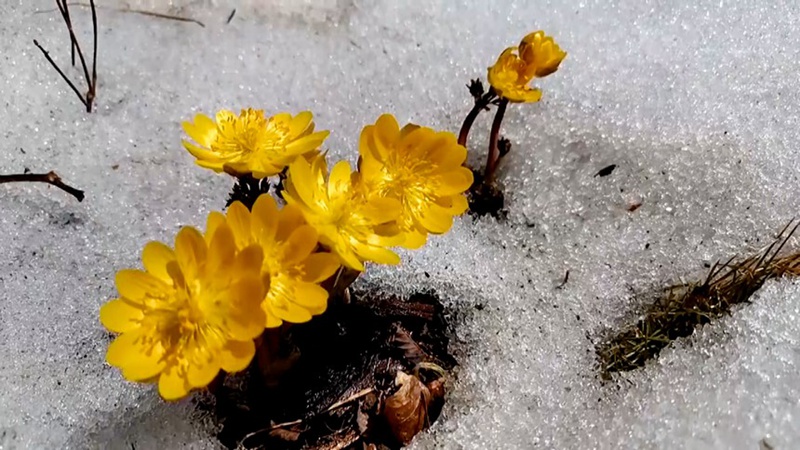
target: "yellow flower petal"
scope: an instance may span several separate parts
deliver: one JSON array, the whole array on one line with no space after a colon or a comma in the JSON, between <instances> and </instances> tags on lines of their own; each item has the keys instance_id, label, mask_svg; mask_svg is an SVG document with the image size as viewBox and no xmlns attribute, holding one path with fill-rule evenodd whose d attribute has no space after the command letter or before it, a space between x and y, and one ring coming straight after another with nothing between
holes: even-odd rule
<instances>
[{"instance_id":1,"label":"yellow flower petal","mask_svg":"<svg viewBox=\"0 0 800 450\"><path fill-rule=\"evenodd\" d=\"M217 127L213 120L207 116L202 114L197 114L194 119L194 123L188 122L183 122L182 125L186 133L196 142L200 145L205 147L209 147L216 137L217 133Z\"/></svg>"},{"instance_id":2,"label":"yellow flower petal","mask_svg":"<svg viewBox=\"0 0 800 450\"><path fill-rule=\"evenodd\" d=\"M216 376L219 372L220 368L220 363L215 353L204 351L200 351L195 357L192 364L188 366L187 375L187 381L192 387L199 388L207 386Z\"/></svg>"},{"instance_id":3,"label":"yellow flower petal","mask_svg":"<svg viewBox=\"0 0 800 450\"><path fill-rule=\"evenodd\" d=\"M265 327L268 328L275 328L282 325L283 321L270 311L267 311L267 319Z\"/></svg>"},{"instance_id":4,"label":"yellow flower petal","mask_svg":"<svg viewBox=\"0 0 800 450\"><path fill-rule=\"evenodd\" d=\"M187 281L195 279L198 273L199 267L205 263L207 255L207 246L202 235L196 229L189 227L183 227L176 236L175 243L175 247L176 259L183 274Z\"/></svg>"},{"instance_id":5,"label":"yellow flower petal","mask_svg":"<svg viewBox=\"0 0 800 450\"><path fill-rule=\"evenodd\" d=\"M306 224L303 214L297 205L287 205L278 213L278 228L274 238L275 241L280 242L286 241L293 232L298 228Z\"/></svg>"},{"instance_id":6,"label":"yellow flower petal","mask_svg":"<svg viewBox=\"0 0 800 450\"><path fill-rule=\"evenodd\" d=\"M323 288L318 285L310 283L298 283L295 289L294 302L310 313L312 315L318 315L324 313L327 307L328 296L328 292Z\"/></svg>"},{"instance_id":7,"label":"yellow flower petal","mask_svg":"<svg viewBox=\"0 0 800 450\"><path fill-rule=\"evenodd\" d=\"M311 254L317 246L318 236L316 230L310 226L306 225L298 228L289 236L288 240L284 243L283 248L282 263L286 266L294 266L299 264Z\"/></svg>"},{"instance_id":8,"label":"yellow flower petal","mask_svg":"<svg viewBox=\"0 0 800 450\"><path fill-rule=\"evenodd\" d=\"M415 229L411 229L405 233L405 239L402 246L408 249L418 249L422 247L426 244L427 238L427 233L422 233Z\"/></svg>"},{"instance_id":9,"label":"yellow flower petal","mask_svg":"<svg viewBox=\"0 0 800 450\"><path fill-rule=\"evenodd\" d=\"M313 114L309 111L304 111L299 113L293 118L290 119L290 135L294 137L305 135L313 131L314 125L312 121L313 119Z\"/></svg>"},{"instance_id":10,"label":"yellow flower petal","mask_svg":"<svg viewBox=\"0 0 800 450\"><path fill-rule=\"evenodd\" d=\"M258 274L258 270L257 269L261 267L264 256L262 247L257 244L253 244L240 251L236 256L236 257L231 268L232 273L236 274L236 277L249 276L254 276Z\"/></svg>"},{"instance_id":11,"label":"yellow flower petal","mask_svg":"<svg viewBox=\"0 0 800 450\"><path fill-rule=\"evenodd\" d=\"M442 196L451 196L461 194L470 188L473 182L473 175L472 171L464 167L460 167L456 170L444 173L436 177L436 180L439 184L438 193Z\"/></svg>"},{"instance_id":12,"label":"yellow flower petal","mask_svg":"<svg viewBox=\"0 0 800 450\"><path fill-rule=\"evenodd\" d=\"M171 366L167 371L163 371L158 381L159 393L163 399L170 401L178 400L188 395L190 388L188 382L183 374L181 374L177 366Z\"/></svg>"},{"instance_id":13,"label":"yellow flower petal","mask_svg":"<svg viewBox=\"0 0 800 450\"><path fill-rule=\"evenodd\" d=\"M453 220L453 216L444 211L437 205L431 205L428 209L424 210L418 218L419 221L428 231L439 234L447 232L451 228Z\"/></svg>"},{"instance_id":14,"label":"yellow flower petal","mask_svg":"<svg viewBox=\"0 0 800 450\"><path fill-rule=\"evenodd\" d=\"M229 225L235 237L237 245L241 248L244 248L252 242L251 227L251 212L239 201L234 201L228 208L226 216L228 227Z\"/></svg>"},{"instance_id":15,"label":"yellow flower petal","mask_svg":"<svg viewBox=\"0 0 800 450\"><path fill-rule=\"evenodd\" d=\"M313 151L320 147L323 142L330 135L329 131L321 131L304 136L286 145L285 150L287 155L299 155Z\"/></svg>"},{"instance_id":16,"label":"yellow flower petal","mask_svg":"<svg viewBox=\"0 0 800 450\"><path fill-rule=\"evenodd\" d=\"M356 253L355 247L362 244L354 243L356 244L345 244L336 246L333 248L343 265L357 271L363 272L366 268Z\"/></svg>"},{"instance_id":17,"label":"yellow flower petal","mask_svg":"<svg viewBox=\"0 0 800 450\"><path fill-rule=\"evenodd\" d=\"M221 164L222 160L218 158L216 154L206 149L197 146L188 141L184 140L183 139L182 143L185 149L193 156L197 159Z\"/></svg>"},{"instance_id":18,"label":"yellow flower petal","mask_svg":"<svg viewBox=\"0 0 800 450\"><path fill-rule=\"evenodd\" d=\"M285 298L270 298L268 297L265 303L265 307L270 315L273 315L281 320L296 323L303 323L309 321L312 316L309 310L300 306L289 299Z\"/></svg>"},{"instance_id":19,"label":"yellow flower petal","mask_svg":"<svg viewBox=\"0 0 800 450\"><path fill-rule=\"evenodd\" d=\"M265 318L262 311L255 311L254 305L260 305L264 295L264 286L259 278L251 277L246 277L230 286L230 301L235 302L230 315L230 319L226 324L231 337L237 340L244 340L253 339L263 332Z\"/></svg>"},{"instance_id":20,"label":"yellow flower petal","mask_svg":"<svg viewBox=\"0 0 800 450\"><path fill-rule=\"evenodd\" d=\"M153 241L146 244L142 253L142 259L145 270L152 275L166 283L171 283L171 279L166 269L168 263L175 260L175 255L171 248L160 242Z\"/></svg>"},{"instance_id":21,"label":"yellow flower petal","mask_svg":"<svg viewBox=\"0 0 800 450\"><path fill-rule=\"evenodd\" d=\"M165 283L161 281L157 278L147 273L137 270L128 269L120 270L116 275L116 285L121 297L133 302L138 303L142 302L147 299L150 294L154 292L161 292L165 287Z\"/></svg>"},{"instance_id":22,"label":"yellow flower petal","mask_svg":"<svg viewBox=\"0 0 800 450\"><path fill-rule=\"evenodd\" d=\"M463 165L467 158L467 151L465 147L457 144L456 142L452 142L448 145L444 145L431 149L429 156L431 161L441 167L447 168L450 167L454 168Z\"/></svg>"},{"instance_id":23,"label":"yellow flower petal","mask_svg":"<svg viewBox=\"0 0 800 450\"><path fill-rule=\"evenodd\" d=\"M347 161L341 161L334 165L331 171L328 183L328 195L329 199L334 199L346 195L350 187L350 178L352 171L350 165Z\"/></svg>"},{"instance_id":24,"label":"yellow flower petal","mask_svg":"<svg viewBox=\"0 0 800 450\"><path fill-rule=\"evenodd\" d=\"M273 240L278 227L278 209L275 200L269 195L260 195L257 199L252 210L252 219L251 230L255 239L260 242L269 242Z\"/></svg>"},{"instance_id":25,"label":"yellow flower petal","mask_svg":"<svg viewBox=\"0 0 800 450\"><path fill-rule=\"evenodd\" d=\"M302 263L298 265L298 270L301 275L301 279L306 282L317 283L324 281L334 275L340 266L338 258L334 255L329 253L315 253L308 256Z\"/></svg>"},{"instance_id":26,"label":"yellow flower petal","mask_svg":"<svg viewBox=\"0 0 800 450\"><path fill-rule=\"evenodd\" d=\"M398 255L392 251L385 248L363 244L355 245L356 251L359 257L364 260L373 261L380 264L395 265L400 264L400 259Z\"/></svg>"},{"instance_id":27,"label":"yellow flower petal","mask_svg":"<svg viewBox=\"0 0 800 450\"><path fill-rule=\"evenodd\" d=\"M291 192L287 201L294 197L291 193L297 193L297 203L313 204L317 201L312 187L317 184L314 176L311 171L311 166L305 160L299 159L289 166L289 170L288 175L291 179L291 184L286 186L288 192L291 186Z\"/></svg>"},{"instance_id":28,"label":"yellow flower petal","mask_svg":"<svg viewBox=\"0 0 800 450\"><path fill-rule=\"evenodd\" d=\"M129 370L133 369L135 373L130 372L126 374L132 381L136 381L152 377L165 367L163 357L165 353L163 347L152 342L148 337L146 330L138 330L132 332L124 333L119 336L110 344L106 354L106 360L110 365Z\"/></svg>"},{"instance_id":29,"label":"yellow flower petal","mask_svg":"<svg viewBox=\"0 0 800 450\"><path fill-rule=\"evenodd\" d=\"M114 299L104 304L100 310L100 321L108 330L118 333L123 333L132 331L139 327L144 315L141 309L130 303L122 299Z\"/></svg>"},{"instance_id":30,"label":"yellow flower petal","mask_svg":"<svg viewBox=\"0 0 800 450\"><path fill-rule=\"evenodd\" d=\"M217 211L213 211L207 216L206 232L204 235L207 244L210 244L212 238L218 227L226 222L225 215Z\"/></svg>"},{"instance_id":31,"label":"yellow flower petal","mask_svg":"<svg viewBox=\"0 0 800 450\"><path fill-rule=\"evenodd\" d=\"M382 114L375 123L375 129L378 142L385 148L391 147L399 140L400 134L400 127L394 116L387 114Z\"/></svg>"},{"instance_id":32,"label":"yellow flower petal","mask_svg":"<svg viewBox=\"0 0 800 450\"><path fill-rule=\"evenodd\" d=\"M393 198L385 198L377 197L375 198L371 198L361 211L364 216L374 223L379 224L392 221L398 218L402 210L402 206L399 201Z\"/></svg>"},{"instance_id":33,"label":"yellow flower petal","mask_svg":"<svg viewBox=\"0 0 800 450\"><path fill-rule=\"evenodd\" d=\"M255 354L255 343L251 340L245 341L228 341L220 355L220 361L222 369L230 373L243 371L248 367Z\"/></svg>"},{"instance_id":34,"label":"yellow flower petal","mask_svg":"<svg viewBox=\"0 0 800 450\"><path fill-rule=\"evenodd\" d=\"M225 269L233 264L237 248L232 230L227 224L221 224L215 231L208 248L207 257L207 271L214 273Z\"/></svg>"}]
</instances>

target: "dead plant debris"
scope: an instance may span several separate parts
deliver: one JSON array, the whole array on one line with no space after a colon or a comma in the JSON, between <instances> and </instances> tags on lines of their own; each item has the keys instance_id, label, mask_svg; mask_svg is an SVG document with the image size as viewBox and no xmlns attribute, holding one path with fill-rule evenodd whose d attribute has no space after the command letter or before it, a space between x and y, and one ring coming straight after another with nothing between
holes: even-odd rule
<instances>
[{"instance_id":1,"label":"dead plant debris","mask_svg":"<svg viewBox=\"0 0 800 450\"><path fill-rule=\"evenodd\" d=\"M610 380L613 373L633 370L643 366L648 360L656 358L662 349L678 338L690 336L698 326L706 324L731 311L732 306L748 302L751 297L768 279L800 275L800 251L784 252L786 245L800 225L800 221L791 221L781 231L773 242L762 251L737 262L732 258L725 262L714 264L703 280L671 286L664 290L638 321L597 346L596 351L599 361L601 375L604 380Z\"/></svg>"},{"instance_id":2,"label":"dead plant debris","mask_svg":"<svg viewBox=\"0 0 800 450\"><path fill-rule=\"evenodd\" d=\"M478 170L473 170L473 183L467 194L469 205L469 213L478 216L483 216L490 215L498 219L504 219L508 216L505 207L505 197L503 191L497 186L496 181L485 181L483 173Z\"/></svg>"},{"instance_id":3,"label":"dead plant debris","mask_svg":"<svg viewBox=\"0 0 800 450\"><path fill-rule=\"evenodd\" d=\"M220 425L219 440L228 448L312 449L398 449L437 418L444 402L446 371L454 367L455 361L448 351L448 330L441 303L433 292L419 293L406 298L385 295L375 289L333 297L326 313L306 323L286 326L264 332L262 345L269 345L271 364L267 367L254 362L245 374L227 377L216 384L211 397L199 398L200 408L210 411Z\"/></svg>"}]
</instances>

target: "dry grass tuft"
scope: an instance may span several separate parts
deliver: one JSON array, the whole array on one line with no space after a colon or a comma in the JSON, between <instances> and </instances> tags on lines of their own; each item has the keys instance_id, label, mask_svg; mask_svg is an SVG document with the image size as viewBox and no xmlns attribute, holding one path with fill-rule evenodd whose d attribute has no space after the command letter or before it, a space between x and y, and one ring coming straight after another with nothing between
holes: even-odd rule
<instances>
[{"instance_id":1,"label":"dry grass tuft","mask_svg":"<svg viewBox=\"0 0 800 450\"><path fill-rule=\"evenodd\" d=\"M800 225L800 221L790 221L781 231L773 242L763 250L738 262L733 257L724 263L715 263L704 280L671 286L665 289L639 320L597 346L596 351L599 360L601 375L604 380L611 380L611 373L629 371L644 366L647 361L656 357L662 349L678 338L690 336L698 326L708 323L730 311L733 305L745 303L768 279L800 275L800 251L785 252L786 245Z\"/></svg>"}]
</instances>

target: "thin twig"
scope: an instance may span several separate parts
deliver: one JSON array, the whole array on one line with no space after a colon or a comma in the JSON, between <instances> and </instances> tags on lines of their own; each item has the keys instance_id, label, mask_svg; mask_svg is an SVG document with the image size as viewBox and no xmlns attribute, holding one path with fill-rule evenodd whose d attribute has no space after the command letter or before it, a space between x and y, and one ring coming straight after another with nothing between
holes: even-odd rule
<instances>
[{"instance_id":1,"label":"thin twig","mask_svg":"<svg viewBox=\"0 0 800 450\"><path fill-rule=\"evenodd\" d=\"M85 98L86 100L87 112L91 112L92 102L89 97L92 90L92 84L85 58L78 42L72 26L71 21L67 21L65 17L65 21L70 35L71 43L76 47L78 56L84 73L85 80L87 84L88 88ZM68 12L68 6L66 0L63 0L64 10Z\"/></svg>"},{"instance_id":2,"label":"thin twig","mask_svg":"<svg viewBox=\"0 0 800 450\"><path fill-rule=\"evenodd\" d=\"M98 33L96 9L94 0L90 0L93 29L93 51L92 74L92 78L90 86L90 91L87 95L87 99L90 105L92 104L96 93L97 79L96 67L97 57L97 39Z\"/></svg>"},{"instance_id":3,"label":"thin twig","mask_svg":"<svg viewBox=\"0 0 800 450\"><path fill-rule=\"evenodd\" d=\"M72 90L73 90L80 100L88 110L91 109L84 97L77 88L71 81L63 72L50 56L48 52L40 45L35 38L33 41L35 45L39 48L44 55L47 60L60 75L68 84Z\"/></svg>"},{"instance_id":4,"label":"thin twig","mask_svg":"<svg viewBox=\"0 0 800 450\"><path fill-rule=\"evenodd\" d=\"M240 445L242 445L249 439L260 434L297 425L303 423L304 419L299 419L281 423L249 433L240 441ZM326 414L338 409L351 403L369 394L374 392L374 388L366 388L351 396L345 399L335 403L320 414Z\"/></svg>"},{"instance_id":5,"label":"thin twig","mask_svg":"<svg viewBox=\"0 0 800 450\"><path fill-rule=\"evenodd\" d=\"M62 3L57 0L56 3L64 19L67 24L68 28L71 28L71 19L69 14L68 5L65 0L62 5ZM71 63L74 68L75 65L75 45L70 36L71 44Z\"/></svg>"},{"instance_id":6,"label":"thin twig","mask_svg":"<svg viewBox=\"0 0 800 450\"><path fill-rule=\"evenodd\" d=\"M194 23L205 28L205 24L196 19L172 15L166 14L143 10L105 6L98 6L98 8L116 11L126 13L131 13L153 17L183 22ZM69 5L84 7L91 7L91 4L83 2L73 2ZM41 14L55 11L55 9L48 9L44 10L38 10L33 14Z\"/></svg>"},{"instance_id":7,"label":"thin twig","mask_svg":"<svg viewBox=\"0 0 800 450\"><path fill-rule=\"evenodd\" d=\"M61 179L53 170L44 174L32 174L28 173L24 174L0 175L0 184L14 182L42 182L50 184L59 188L73 196L80 202L84 199L84 191L77 189L66 184Z\"/></svg>"},{"instance_id":8,"label":"thin twig","mask_svg":"<svg viewBox=\"0 0 800 450\"><path fill-rule=\"evenodd\" d=\"M366 388L351 396L346 399L340 401L335 403L325 410L325 414L331 412L365 396L375 391L373 388Z\"/></svg>"},{"instance_id":9,"label":"thin twig","mask_svg":"<svg viewBox=\"0 0 800 450\"><path fill-rule=\"evenodd\" d=\"M56 0L57 9L59 10L66 25L70 36L71 49L73 53L72 58L72 62L74 67L74 53L76 50L81 63L87 85L87 91L85 95L81 94L73 84L39 43L34 39L35 45L42 51L46 58L62 77L70 86L77 95L86 108L87 112L91 112L94 99L96 95L96 76L97 42L97 24L96 9L94 4L94 0L91 0L90 6L92 10L92 15L94 36L92 73L91 77L82 51L74 32L69 12L69 3L65 0Z\"/></svg>"}]
</instances>

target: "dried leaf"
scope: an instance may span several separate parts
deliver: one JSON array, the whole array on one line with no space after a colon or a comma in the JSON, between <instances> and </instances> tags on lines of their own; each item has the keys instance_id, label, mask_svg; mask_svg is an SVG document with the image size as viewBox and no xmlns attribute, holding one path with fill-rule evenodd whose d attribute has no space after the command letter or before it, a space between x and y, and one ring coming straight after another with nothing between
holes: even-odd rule
<instances>
[{"instance_id":1,"label":"dried leaf","mask_svg":"<svg viewBox=\"0 0 800 450\"><path fill-rule=\"evenodd\" d=\"M269 431L269 436L281 439L282 440L290 442L294 442L298 440L300 436L300 432L295 431L281 428L277 428Z\"/></svg>"},{"instance_id":2,"label":"dried leaf","mask_svg":"<svg viewBox=\"0 0 800 450\"><path fill-rule=\"evenodd\" d=\"M431 394L428 388L422 383L418 377L399 371L394 382L401 387L397 392L386 399L383 413L395 438L404 445L410 444L415 435L428 426L428 409L431 399Z\"/></svg>"},{"instance_id":3,"label":"dried leaf","mask_svg":"<svg viewBox=\"0 0 800 450\"><path fill-rule=\"evenodd\" d=\"M395 328L395 333L393 337L393 343L402 353L405 359L409 361L412 364L417 364L427 359L427 356L420 346L414 341L409 332L402 327L398 325Z\"/></svg>"}]
</instances>

